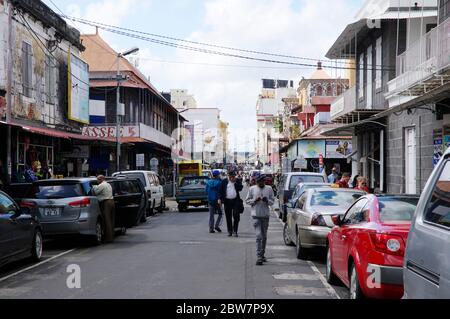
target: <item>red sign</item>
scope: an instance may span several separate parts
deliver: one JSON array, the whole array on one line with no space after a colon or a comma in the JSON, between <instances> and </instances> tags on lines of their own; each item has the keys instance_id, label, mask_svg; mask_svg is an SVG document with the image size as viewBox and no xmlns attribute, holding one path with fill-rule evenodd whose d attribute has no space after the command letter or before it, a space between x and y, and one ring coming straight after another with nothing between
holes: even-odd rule
<instances>
[{"instance_id":1,"label":"red sign","mask_svg":"<svg viewBox=\"0 0 450 319\"><path fill-rule=\"evenodd\" d=\"M83 128L83 135L91 137L102 138L112 138L116 137L116 126L90 126ZM120 129L120 137L139 137L139 126L122 126Z\"/></svg>"}]
</instances>

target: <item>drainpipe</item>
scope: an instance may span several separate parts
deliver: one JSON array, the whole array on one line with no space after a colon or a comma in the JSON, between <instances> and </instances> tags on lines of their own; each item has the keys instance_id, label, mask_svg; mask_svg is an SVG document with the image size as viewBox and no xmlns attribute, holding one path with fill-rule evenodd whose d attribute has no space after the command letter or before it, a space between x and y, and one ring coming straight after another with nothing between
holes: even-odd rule
<instances>
[{"instance_id":1,"label":"drainpipe","mask_svg":"<svg viewBox=\"0 0 450 319\"><path fill-rule=\"evenodd\" d=\"M7 155L7 184L11 183L12 170L11 149L12 130L11 126L12 102L12 88L13 66L13 60L12 56L13 44L12 19L13 11L13 5L9 2L8 11L8 38L7 69L7 97L6 95L7 101L6 115L7 129L6 147Z\"/></svg>"},{"instance_id":2,"label":"drainpipe","mask_svg":"<svg viewBox=\"0 0 450 319\"><path fill-rule=\"evenodd\" d=\"M380 129L380 192L383 193L385 192L384 182L385 182L384 178L385 172L385 153L384 155L385 149L384 130L383 128L381 131Z\"/></svg>"}]
</instances>

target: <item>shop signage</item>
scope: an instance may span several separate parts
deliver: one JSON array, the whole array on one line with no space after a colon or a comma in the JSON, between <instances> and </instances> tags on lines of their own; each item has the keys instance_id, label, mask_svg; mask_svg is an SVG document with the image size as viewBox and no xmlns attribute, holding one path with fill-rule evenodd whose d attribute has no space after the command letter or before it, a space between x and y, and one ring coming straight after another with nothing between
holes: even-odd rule
<instances>
[{"instance_id":1,"label":"shop signage","mask_svg":"<svg viewBox=\"0 0 450 319\"><path fill-rule=\"evenodd\" d=\"M337 159L341 158L345 158L351 154L353 150L352 149L352 141L350 140L327 140L326 143L326 158Z\"/></svg>"},{"instance_id":2,"label":"shop signage","mask_svg":"<svg viewBox=\"0 0 450 319\"><path fill-rule=\"evenodd\" d=\"M89 127L84 127L82 132L85 136L101 138L116 138L116 126L87 126ZM120 137L140 137L139 126L122 126L120 129Z\"/></svg>"},{"instance_id":3,"label":"shop signage","mask_svg":"<svg viewBox=\"0 0 450 319\"><path fill-rule=\"evenodd\" d=\"M299 156L307 159L318 158L320 154L324 154L325 152L325 140L302 140L298 141L298 154Z\"/></svg>"},{"instance_id":4,"label":"shop signage","mask_svg":"<svg viewBox=\"0 0 450 319\"><path fill-rule=\"evenodd\" d=\"M294 169L306 169L308 168L307 161L304 157L299 157L294 163Z\"/></svg>"}]
</instances>

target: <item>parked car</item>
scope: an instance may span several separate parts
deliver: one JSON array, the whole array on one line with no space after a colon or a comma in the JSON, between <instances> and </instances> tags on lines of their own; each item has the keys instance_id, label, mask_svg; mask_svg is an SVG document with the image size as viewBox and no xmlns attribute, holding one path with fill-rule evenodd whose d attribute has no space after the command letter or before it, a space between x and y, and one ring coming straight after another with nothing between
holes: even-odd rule
<instances>
[{"instance_id":1,"label":"parked car","mask_svg":"<svg viewBox=\"0 0 450 319\"><path fill-rule=\"evenodd\" d=\"M32 257L35 261L39 261L42 256L43 240L41 226L38 221L31 213L30 209L26 207L22 208L9 196L5 193L0 191L0 266L10 262L25 258Z\"/></svg>"},{"instance_id":2,"label":"parked car","mask_svg":"<svg viewBox=\"0 0 450 319\"><path fill-rule=\"evenodd\" d=\"M350 298L357 299L365 297L374 298L395 298L400 299L403 295L403 261L408 234L418 201L418 196L394 195L367 195L362 197L350 207L344 216L333 216L333 221L336 226L332 230L328 236L327 247L327 258L326 277L328 282L333 284L340 280L350 289Z\"/></svg>"},{"instance_id":3,"label":"parked car","mask_svg":"<svg viewBox=\"0 0 450 319\"><path fill-rule=\"evenodd\" d=\"M114 173L112 177L124 176L128 178L135 179L139 179L144 186L147 194L148 199L147 210L147 216L153 215L155 210L161 213L165 210L166 205L163 186L160 178L155 172L151 171L140 171L123 171Z\"/></svg>"},{"instance_id":4,"label":"parked car","mask_svg":"<svg viewBox=\"0 0 450 319\"><path fill-rule=\"evenodd\" d=\"M295 188L290 199L289 200L289 204L291 205L287 205L286 208L287 213L283 217L283 222L286 222L287 214L290 214L289 213L292 208L290 207L295 207L295 205L300 197L306 190L314 188L318 188L331 187L332 184L326 183L299 183Z\"/></svg>"},{"instance_id":5,"label":"parked car","mask_svg":"<svg viewBox=\"0 0 450 319\"><path fill-rule=\"evenodd\" d=\"M435 169L431 176L422 193L412 224L408 240L404 262L404 298L413 299L450 299L450 293L450 177L450 149Z\"/></svg>"},{"instance_id":6,"label":"parked car","mask_svg":"<svg viewBox=\"0 0 450 319\"><path fill-rule=\"evenodd\" d=\"M189 206L199 207L201 206L208 205L208 198L206 190L206 185L210 177L202 176L194 176L192 177L186 177L182 179L181 183L176 196L176 200L178 204L178 211L182 212L188 209Z\"/></svg>"},{"instance_id":7,"label":"parked car","mask_svg":"<svg viewBox=\"0 0 450 319\"><path fill-rule=\"evenodd\" d=\"M98 182L95 178L69 178L67 179L44 180L29 184L15 184L8 186L6 190L18 203L22 207L30 208L40 222L44 236L75 235L87 236L95 244L102 244L104 229L98 198L91 193L92 186ZM136 203L130 200L141 201L145 193L139 188L137 180L128 180L107 180L112 185L116 208L116 219L115 228L125 234L127 228L134 226L145 206L145 199L142 203L142 207L139 211ZM139 190L138 195L131 189L128 194L124 196L122 189L135 185L135 191Z\"/></svg>"},{"instance_id":8,"label":"parked car","mask_svg":"<svg viewBox=\"0 0 450 319\"><path fill-rule=\"evenodd\" d=\"M278 190L279 208L280 206L279 217L281 219L286 220L287 212L287 207L286 205L289 201L296 186L300 183L326 183L325 177L321 174L317 173L299 172L292 172L290 173L286 173L282 175L279 185Z\"/></svg>"},{"instance_id":9,"label":"parked car","mask_svg":"<svg viewBox=\"0 0 450 319\"><path fill-rule=\"evenodd\" d=\"M308 190L301 195L295 206L291 209L284 227L283 237L286 245L291 245L295 244L297 258L302 259L308 259L308 248L326 247L327 237L333 226L332 216L337 215L343 215L350 206L358 199L366 193L350 189L315 188Z\"/></svg>"}]
</instances>

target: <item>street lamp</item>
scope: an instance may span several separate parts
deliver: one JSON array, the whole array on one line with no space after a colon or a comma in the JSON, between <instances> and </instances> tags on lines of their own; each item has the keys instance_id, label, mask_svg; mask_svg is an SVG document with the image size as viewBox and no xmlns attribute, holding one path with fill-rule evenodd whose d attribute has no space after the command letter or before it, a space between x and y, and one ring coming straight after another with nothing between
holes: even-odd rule
<instances>
[{"instance_id":1,"label":"street lamp","mask_svg":"<svg viewBox=\"0 0 450 319\"><path fill-rule=\"evenodd\" d=\"M116 109L116 141L117 145L116 168L117 172L120 172L120 159L121 153L120 132L120 117L119 113L120 107L120 86L121 82L120 65L120 60L121 58L131 54L137 53L140 49L136 47L119 54L118 52L117 57L117 82L118 82L117 86Z\"/></svg>"}]
</instances>

